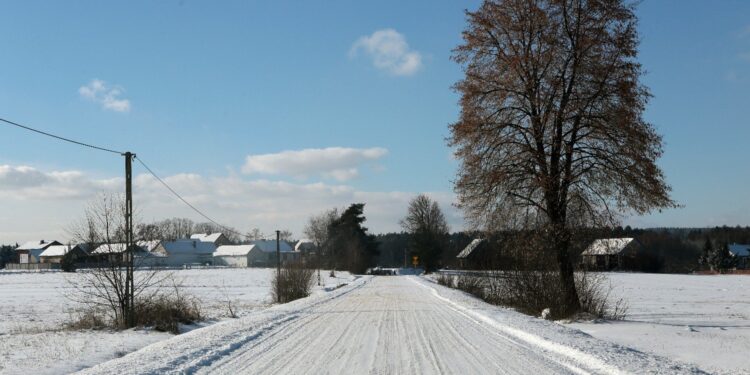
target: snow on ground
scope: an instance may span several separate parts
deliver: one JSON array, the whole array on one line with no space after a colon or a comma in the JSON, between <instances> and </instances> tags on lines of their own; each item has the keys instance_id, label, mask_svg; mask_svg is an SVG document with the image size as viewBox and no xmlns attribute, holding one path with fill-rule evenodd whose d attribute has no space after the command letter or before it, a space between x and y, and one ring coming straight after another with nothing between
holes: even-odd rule
<instances>
[{"instance_id":1,"label":"snow on ground","mask_svg":"<svg viewBox=\"0 0 750 375\"><path fill-rule=\"evenodd\" d=\"M223 322L160 342L128 355L85 370L85 374L129 374L195 373L230 374L328 373L383 374L418 373L484 374L495 373L518 374L612 374L635 373L674 374L702 373L696 368L596 339L582 332L559 324L530 317L505 308L490 305L459 291L443 287L416 276L363 277L330 293L275 306L239 319Z\"/></svg>"},{"instance_id":2,"label":"snow on ground","mask_svg":"<svg viewBox=\"0 0 750 375\"><path fill-rule=\"evenodd\" d=\"M612 273L607 275L614 288L612 296L624 298L630 308L624 322L594 322L574 323L568 325L596 337L636 349L694 364L707 371L750 374L750 275L677 275L622 273Z\"/></svg>"},{"instance_id":3,"label":"snow on ground","mask_svg":"<svg viewBox=\"0 0 750 375\"><path fill-rule=\"evenodd\" d=\"M61 373L70 372L121 356L155 342L170 338L171 334L142 330L130 330L122 332L78 331L61 330L62 326L73 317L76 304L65 296L73 292L70 283L76 281L77 275L58 272L16 272L0 271L0 373ZM271 304L270 284L273 270L252 268L240 269L195 269L171 271L184 287L186 292L200 299L206 316L214 323L228 316L227 301L231 301L237 315L244 316L265 308ZM330 278L328 271L322 271L323 285L315 288L314 294L323 294L341 284L350 282L354 279L346 272L337 272L336 278Z\"/></svg>"}]
</instances>

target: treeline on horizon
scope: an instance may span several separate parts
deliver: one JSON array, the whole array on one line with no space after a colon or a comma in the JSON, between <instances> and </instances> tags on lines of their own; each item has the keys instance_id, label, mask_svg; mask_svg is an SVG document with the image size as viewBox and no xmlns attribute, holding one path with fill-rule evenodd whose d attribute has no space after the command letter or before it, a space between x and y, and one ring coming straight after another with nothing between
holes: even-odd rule
<instances>
[{"instance_id":1,"label":"treeline on horizon","mask_svg":"<svg viewBox=\"0 0 750 375\"><path fill-rule=\"evenodd\" d=\"M643 255L640 257L636 271L662 273L688 273L699 269L699 258L707 238L715 244L733 243L750 244L750 226L743 227L739 226L730 227L725 225L708 228L633 228L629 226L610 229L593 229L582 235L582 240L578 241L574 254L578 257L593 240L600 238L634 237L644 246ZM378 234L373 237L378 244L378 253L373 260L374 266L389 267L398 267L411 266L410 236L407 232ZM440 267L458 268L459 264L456 257L473 239L487 237L487 233L475 231L460 231L450 233L448 243L440 257ZM0 245L0 268L14 260L16 244ZM194 225L185 225L170 236L186 235L196 229L219 231L219 228L211 228L206 224ZM503 262L504 249L497 247L488 249L498 262L487 262L496 265ZM229 235L231 239L238 240L237 236ZM285 239L291 240L289 233Z\"/></svg>"},{"instance_id":2,"label":"treeline on horizon","mask_svg":"<svg viewBox=\"0 0 750 375\"><path fill-rule=\"evenodd\" d=\"M633 228L629 226L606 229L592 229L582 234L572 250L577 260L590 243L596 239L607 238L632 237L638 240L643 246L643 250L633 271L660 273L688 273L700 269L699 261L706 238L718 245L735 243L744 244L750 243L750 226L743 227L739 226L731 227L726 225L707 228ZM383 233L375 236L379 246L379 254L376 259L377 265L383 267L397 267L410 266L409 233ZM448 243L441 257L441 267L458 268L459 264L456 256L475 238L485 238L489 235L485 232L471 231L461 231L450 234ZM485 263L494 267L502 267L502 263L509 261L505 257L506 250L497 245L489 249L491 259L487 259Z\"/></svg>"}]
</instances>

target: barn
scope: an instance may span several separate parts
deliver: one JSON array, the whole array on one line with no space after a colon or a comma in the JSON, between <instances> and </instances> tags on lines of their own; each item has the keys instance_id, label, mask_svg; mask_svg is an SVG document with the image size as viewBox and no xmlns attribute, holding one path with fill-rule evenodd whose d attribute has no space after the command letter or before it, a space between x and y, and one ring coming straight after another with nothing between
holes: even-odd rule
<instances>
[{"instance_id":1,"label":"barn","mask_svg":"<svg viewBox=\"0 0 750 375\"><path fill-rule=\"evenodd\" d=\"M603 271L622 269L640 254L644 247L635 238L610 238L608 239L596 239L581 255L582 266L587 269Z\"/></svg>"}]
</instances>

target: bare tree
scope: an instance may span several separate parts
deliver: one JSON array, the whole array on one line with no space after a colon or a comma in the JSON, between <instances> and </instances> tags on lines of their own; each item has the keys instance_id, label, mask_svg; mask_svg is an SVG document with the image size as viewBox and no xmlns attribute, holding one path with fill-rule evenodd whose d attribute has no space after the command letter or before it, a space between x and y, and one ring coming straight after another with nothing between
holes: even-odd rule
<instances>
[{"instance_id":1,"label":"bare tree","mask_svg":"<svg viewBox=\"0 0 750 375\"><path fill-rule=\"evenodd\" d=\"M260 240L264 239L264 234L257 228L253 228L245 235L247 239L252 240Z\"/></svg>"},{"instance_id":2,"label":"bare tree","mask_svg":"<svg viewBox=\"0 0 750 375\"><path fill-rule=\"evenodd\" d=\"M86 244L96 259L95 267L80 272L80 277L71 283L77 294L72 296L75 300L95 309L103 309L111 313L114 324L118 327L127 327L133 324L134 301L156 291L153 287L170 275L165 273L161 275L154 270L146 270L136 273L130 272L129 267L136 267L142 257L138 257L139 248L126 248L125 202L122 196L113 194L102 194L91 201L85 211L85 217L78 223L71 226L68 231L75 242ZM131 289L130 277L134 277ZM130 261L129 257L135 257L134 262Z\"/></svg>"},{"instance_id":3,"label":"bare tree","mask_svg":"<svg viewBox=\"0 0 750 375\"><path fill-rule=\"evenodd\" d=\"M461 207L473 223L494 228L534 228L545 233L545 252L553 254L559 267L561 290L566 302L565 312L571 313L580 309L569 248L573 229L595 225L613 225L623 212L643 214L656 209L676 206L669 196L670 189L656 161L662 154L662 138L642 116L650 94L640 82L642 70L637 58L638 38L634 6L621 0L486 0L476 12L467 12L468 25L463 34L464 43L455 49L453 59L464 66L465 78L454 86L461 95L461 118L452 126L449 141L462 165L455 186Z\"/></svg>"},{"instance_id":4,"label":"bare tree","mask_svg":"<svg viewBox=\"0 0 750 375\"><path fill-rule=\"evenodd\" d=\"M322 263L326 258L330 258L331 252L327 247L330 242L331 230L332 226L339 217L340 216L338 208L333 208L314 216L310 217L303 231L305 235L316 247L316 252L318 255L319 259L318 263Z\"/></svg>"},{"instance_id":5,"label":"bare tree","mask_svg":"<svg viewBox=\"0 0 750 375\"><path fill-rule=\"evenodd\" d=\"M440 262L440 258L447 244L449 229L444 215L437 202L432 200L426 194L420 194L410 201L406 217L400 222L402 228L410 234L410 240L413 253L419 256L420 262L427 272L435 270L438 266Z\"/></svg>"},{"instance_id":6,"label":"bare tree","mask_svg":"<svg viewBox=\"0 0 750 375\"><path fill-rule=\"evenodd\" d=\"M293 234L290 230L286 229L282 230L280 230L279 235L279 239L282 241L286 241L288 242L293 241Z\"/></svg>"}]
</instances>

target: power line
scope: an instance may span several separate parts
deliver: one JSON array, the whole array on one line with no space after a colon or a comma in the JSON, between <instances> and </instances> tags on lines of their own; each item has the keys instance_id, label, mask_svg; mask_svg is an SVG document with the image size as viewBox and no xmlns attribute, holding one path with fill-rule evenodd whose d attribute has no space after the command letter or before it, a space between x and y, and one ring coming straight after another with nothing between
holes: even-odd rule
<instances>
[{"instance_id":1,"label":"power line","mask_svg":"<svg viewBox=\"0 0 750 375\"><path fill-rule=\"evenodd\" d=\"M248 236L219 223L188 202L163 180L150 169L141 159L134 155L132 156L153 176L173 194L181 201L197 213L207 220L228 232L234 233L248 238ZM102 151L113 153L120 155L125 155L125 153L118 151L81 142L29 127L15 122L0 118L1 121L7 124L50 137L67 142L86 147Z\"/></svg>"},{"instance_id":2,"label":"power line","mask_svg":"<svg viewBox=\"0 0 750 375\"><path fill-rule=\"evenodd\" d=\"M34 132L74 144L87 147L94 149L122 155L123 152L118 151L85 143L59 136L43 131L26 126L15 122L0 118L0 122L1 121L7 124L11 125L27 130Z\"/></svg>"},{"instance_id":3,"label":"power line","mask_svg":"<svg viewBox=\"0 0 750 375\"><path fill-rule=\"evenodd\" d=\"M239 232L221 224L216 221L207 215L191 204L186 200L154 172L144 163L140 157L134 156L135 159L155 178L173 194L181 201L188 206L194 211L207 220L228 232L234 233L240 236L245 237L250 237L247 235Z\"/></svg>"}]
</instances>

